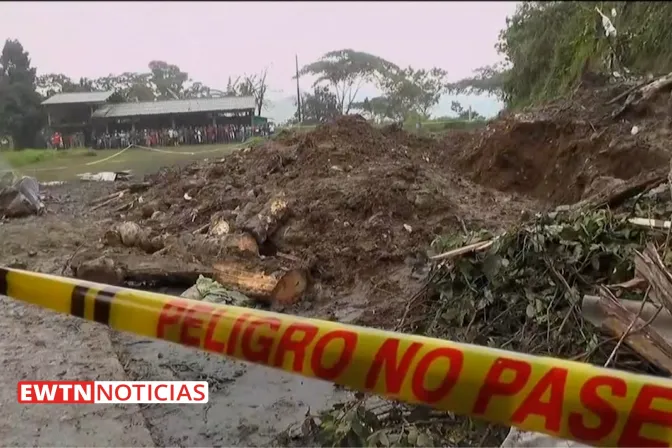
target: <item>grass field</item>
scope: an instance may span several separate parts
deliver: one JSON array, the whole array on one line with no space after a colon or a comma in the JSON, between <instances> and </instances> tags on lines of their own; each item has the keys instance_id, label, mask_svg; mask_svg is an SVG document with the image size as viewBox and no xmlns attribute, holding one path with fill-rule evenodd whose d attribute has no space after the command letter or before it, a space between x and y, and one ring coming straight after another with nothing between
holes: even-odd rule
<instances>
[{"instance_id":1,"label":"grass field","mask_svg":"<svg viewBox=\"0 0 672 448\"><path fill-rule=\"evenodd\" d=\"M131 148L122 152L118 150L95 150L80 149L56 151L50 150L27 149L20 151L0 151L0 174L12 170L18 174L32 176L41 181L60 181L77 180L77 174L90 172L131 170L137 178L166 166L184 165L196 160L211 158L218 159L242 147L241 143L229 145L206 145L159 148L152 150L137 148Z\"/></svg>"}]
</instances>

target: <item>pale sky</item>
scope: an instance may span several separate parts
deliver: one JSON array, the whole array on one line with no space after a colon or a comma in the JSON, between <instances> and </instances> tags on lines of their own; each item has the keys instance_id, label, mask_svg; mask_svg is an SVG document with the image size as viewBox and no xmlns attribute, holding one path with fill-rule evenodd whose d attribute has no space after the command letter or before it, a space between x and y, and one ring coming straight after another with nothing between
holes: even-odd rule
<instances>
[{"instance_id":1,"label":"pale sky","mask_svg":"<svg viewBox=\"0 0 672 448\"><path fill-rule=\"evenodd\" d=\"M39 73L63 73L75 79L82 77L92 78L129 71L146 71L149 60L162 60L177 65L193 79L213 88L225 89L228 76L256 72L268 66L269 87L278 95L291 95L296 91L292 78L295 68L294 54L298 54L300 65L311 62L328 51L346 48L373 53L399 65L420 68L440 67L448 71L451 81L470 75L474 69L500 60L494 48L499 32L505 25L506 16L514 13L515 2L417 2L88 2L0 2L0 39L16 38L24 45Z\"/></svg>"}]
</instances>

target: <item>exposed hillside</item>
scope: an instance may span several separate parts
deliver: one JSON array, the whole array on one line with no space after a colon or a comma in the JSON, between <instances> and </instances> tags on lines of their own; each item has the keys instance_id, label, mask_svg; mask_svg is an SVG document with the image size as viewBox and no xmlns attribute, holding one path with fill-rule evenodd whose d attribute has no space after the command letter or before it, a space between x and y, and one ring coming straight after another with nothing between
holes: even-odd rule
<instances>
[{"instance_id":1,"label":"exposed hillside","mask_svg":"<svg viewBox=\"0 0 672 448\"><path fill-rule=\"evenodd\" d=\"M672 16L672 5L664 2L521 2L512 18L507 19L507 28L501 32L497 48L506 58L506 66L480 68L476 77L455 84L456 90L497 92L508 106L516 107L549 101L570 93L588 73L613 74L617 77L652 74L658 75L672 71L672 30L669 26Z\"/></svg>"}]
</instances>

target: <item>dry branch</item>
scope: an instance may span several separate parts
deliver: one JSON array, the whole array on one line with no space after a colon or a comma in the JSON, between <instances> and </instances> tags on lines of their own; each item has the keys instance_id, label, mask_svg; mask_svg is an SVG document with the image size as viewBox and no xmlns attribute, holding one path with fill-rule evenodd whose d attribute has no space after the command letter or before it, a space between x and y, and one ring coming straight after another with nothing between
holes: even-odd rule
<instances>
[{"instance_id":1,"label":"dry branch","mask_svg":"<svg viewBox=\"0 0 672 448\"><path fill-rule=\"evenodd\" d=\"M470 244L466 246L448 251L434 256L430 257L430 260L435 261L443 260L453 258L464 254L486 250L494 244L494 240L489 240Z\"/></svg>"},{"instance_id":2,"label":"dry branch","mask_svg":"<svg viewBox=\"0 0 672 448\"><path fill-rule=\"evenodd\" d=\"M112 202L112 201L122 197L130 190L125 189L124 190L118 191L113 193L97 199L93 201L88 205L93 206L98 206L93 208L94 210L100 207L105 204Z\"/></svg>"},{"instance_id":3,"label":"dry branch","mask_svg":"<svg viewBox=\"0 0 672 448\"><path fill-rule=\"evenodd\" d=\"M635 267L636 275L645 279L651 285L653 294L668 311L672 312L672 277L665 268L653 245L648 245L643 253L636 252L635 257Z\"/></svg>"},{"instance_id":4,"label":"dry branch","mask_svg":"<svg viewBox=\"0 0 672 448\"><path fill-rule=\"evenodd\" d=\"M641 318L624 307L605 290L601 288L599 297L587 296L583 300L595 300L602 316L600 328L604 331L617 338L621 338L625 334L624 342L646 360L667 371L672 373L672 348L664 338ZM631 326L633 319L635 323ZM628 333L629 328L633 329Z\"/></svg>"},{"instance_id":5,"label":"dry branch","mask_svg":"<svg viewBox=\"0 0 672 448\"><path fill-rule=\"evenodd\" d=\"M669 229L672 225L672 221L665 221L653 219L640 218L636 217L637 218L632 218L628 219L629 223L637 226L644 227L662 229Z\"/></svg>"},{"instance_id":6,"label":"dry branch","mask_svg":"<svg viewBox=\"0 0 672 448\"><path fill-rule=\"evenodd\" d=\"M669 73L631 92L628 96L622 107L613 113L613 118L617 118L624 114L628 109L637 108L661 91L672 86L672 73Z\"/></svg>"}]
</instances>

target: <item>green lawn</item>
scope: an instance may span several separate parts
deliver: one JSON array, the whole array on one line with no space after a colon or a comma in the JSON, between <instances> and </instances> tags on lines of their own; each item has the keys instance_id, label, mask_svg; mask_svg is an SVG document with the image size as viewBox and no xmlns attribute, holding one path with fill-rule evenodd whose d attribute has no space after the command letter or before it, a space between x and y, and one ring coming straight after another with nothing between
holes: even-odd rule
<instances>
[{"instance_id":1,"label":"green lawn","mask_svg":"<svg viewBox=\"0 0 672 448\"><path fill-rule=\"evenodd\" d=\"M206 145L158 148L154 151L137 148L131 148L121 153L120 150L95 150L80 149L56 151L52 150L27 149L20 151L0 151L0 174L9 170L14 170L17 174L33 176L42 181L60 181L77 180L77 174L89 172L132 170L137 179L164 166L184 165L196 160L211 158L218 159L242 147L241 143L228 145Z\"/></svg>"}]
</instances>

